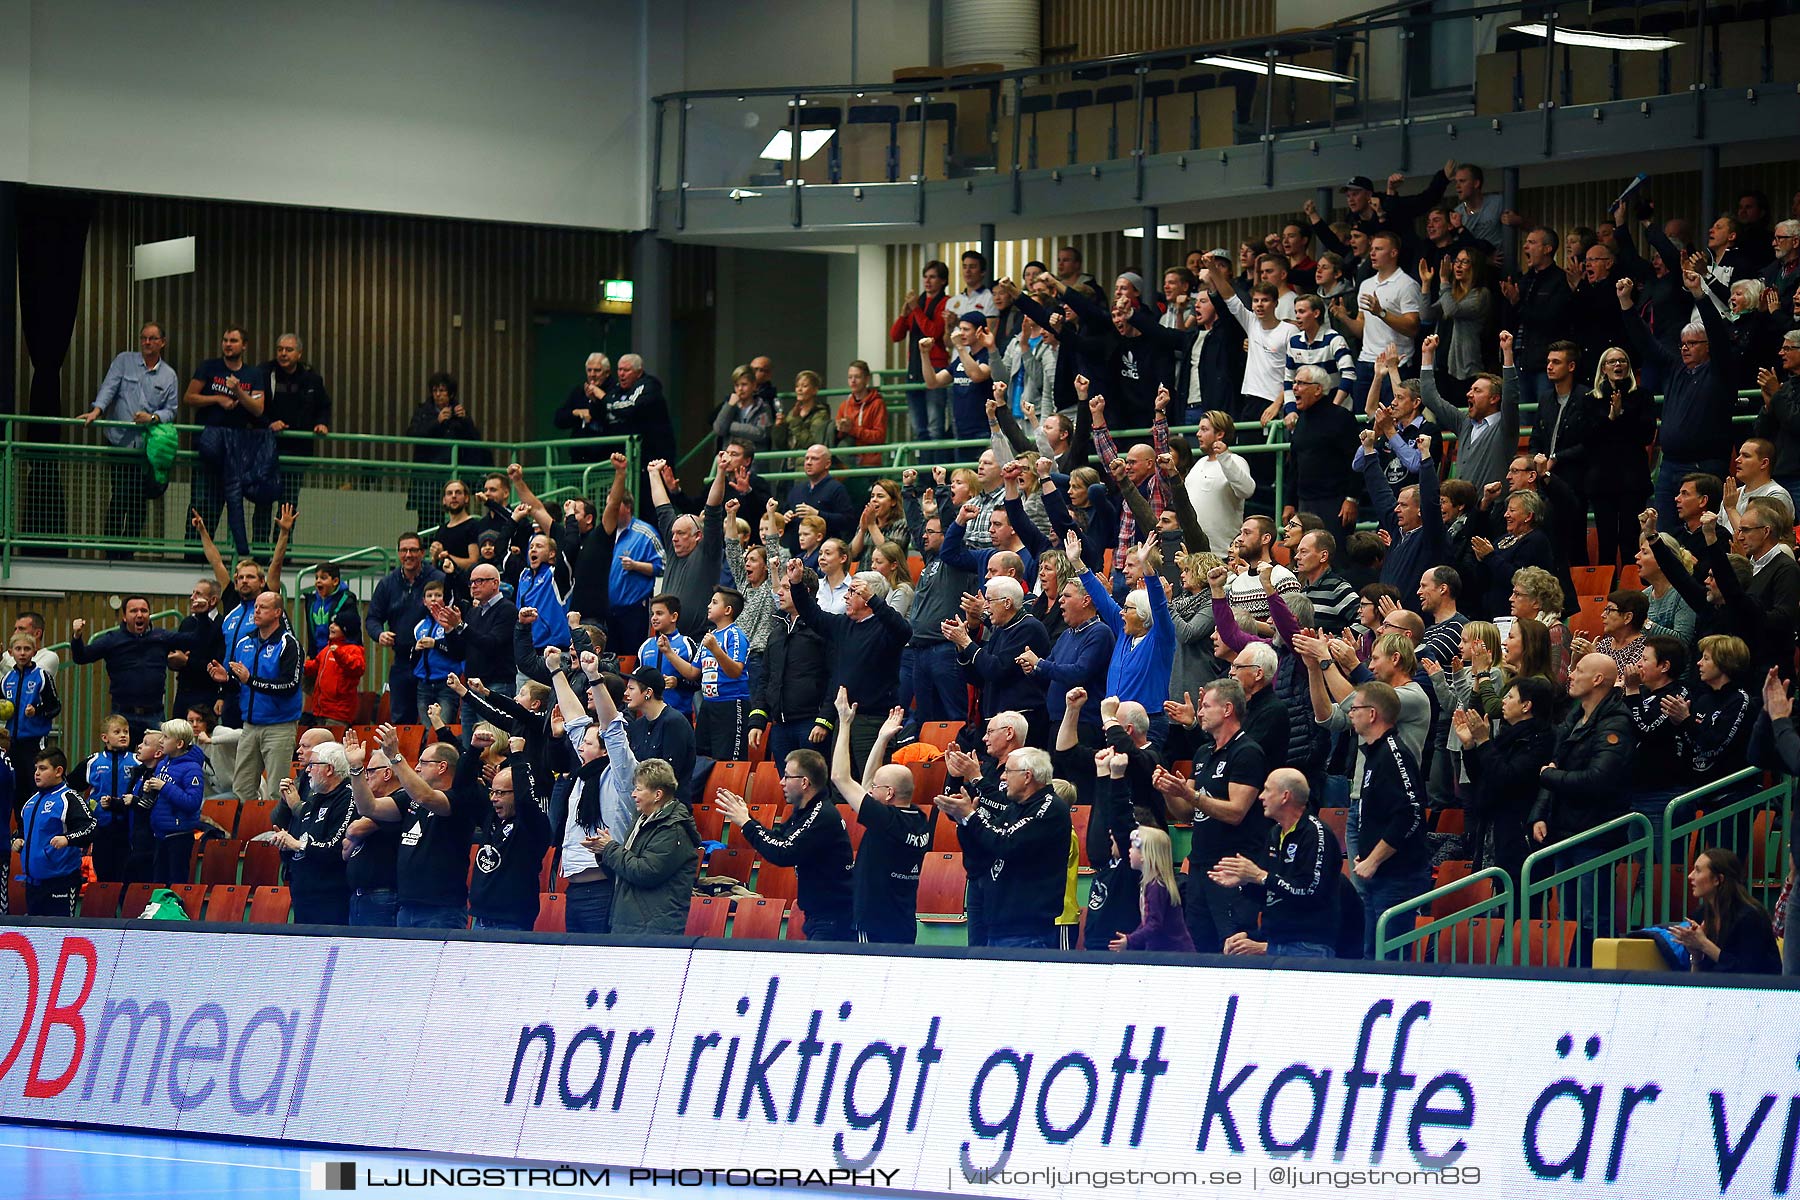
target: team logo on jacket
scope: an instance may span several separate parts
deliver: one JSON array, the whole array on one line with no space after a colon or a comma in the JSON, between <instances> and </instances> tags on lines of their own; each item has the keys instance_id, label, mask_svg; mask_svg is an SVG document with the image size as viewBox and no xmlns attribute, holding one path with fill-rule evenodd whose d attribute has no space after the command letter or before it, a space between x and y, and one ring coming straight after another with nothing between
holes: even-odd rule
<instances>
[{"instance_id":1,"label":"team logo on jacket","mask_svg":"<svg viewBox=\"0 0 1800 1200\"><path fill-rule=\"evenodd\" d=\"M484 874L490 874L499 869L501 862L501 856L497 848L490 844L483 844L478 852L476 862L476 869Z\"/></svg>"},{"instance_id":2,"label":"team logo on jacket","mask_svg":"<svg viewBox=\"0 0 1800 1200\"><path fill-rule=\"evenodd\" d=\"M1298 845L1297 843L1289 843L1285 850L1285 860L1290 863L1296 862Z\"/></svg>"},{"instance_id":3,"label":"team logo on jacket","mask_svg":"<svg viewBox=\"0 0 1800 1200\"><path fill-rule=\"evenodd\" d=\"M996 859L990 869L990 878L994 881L998 881L1003 873L1005 868L1005 859Z\"/></svg>"}]
</instances>

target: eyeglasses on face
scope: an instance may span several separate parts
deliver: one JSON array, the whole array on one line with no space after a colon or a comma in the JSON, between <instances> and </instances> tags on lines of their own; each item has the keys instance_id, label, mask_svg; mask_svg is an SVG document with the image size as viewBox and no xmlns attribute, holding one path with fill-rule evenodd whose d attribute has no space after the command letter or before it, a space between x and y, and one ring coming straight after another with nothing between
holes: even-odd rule
<instances>
[{"instance_id":1,"label":"eyeglasses on face","mask_svg":"<svg viewBox=\"0 0 1800 1200\"><path fill-rule=\"evenodd\" d=\"M1374 706L1365 704L1359 705L1350 705L1346 711L1352 713L1362 711L1374 711Z\"/></svg>"}]
</instances>

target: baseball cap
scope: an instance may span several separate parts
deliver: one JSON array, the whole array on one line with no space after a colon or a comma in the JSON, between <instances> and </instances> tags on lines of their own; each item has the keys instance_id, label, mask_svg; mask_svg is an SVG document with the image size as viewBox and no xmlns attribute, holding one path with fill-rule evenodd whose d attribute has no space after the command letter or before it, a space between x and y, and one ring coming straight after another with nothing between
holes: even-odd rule
<instances>
[{"instance_id":1,"label":"baseball cap","mask_svg":"<svg viewBox=\"0 0 1800 1200\"><path fill-rule=\"evenodd\" d=\"M665 680L663 674L655 668L646 665L637 667L631 674L630 678L652 694L660 697L665 689Z\"/></svg>"},{"instance_id":2,"label":"baseball cap","mask_svg":"<svg viewBox=\"0 0 1800 1200\"><path fill-rule=\"evenodd\" d=\"M1373 192L1375 189L1373 181L1368 177L1359 175L1351 178L1339 191L1344 192L1354 189L1359 189Z\"/></svg>"},{"instance_id":3,"label":"baseball cap","mask_svg":"<svg viewBox=\"0 0 1800 1200\"><path fill-rule=\"evenodd\" d=\"M1228 263L1232 262L1232 257L1224 248L1216 248L1206 252L1205 257L1209 259L1217 259L1222 260Z\"/></svg>"}]
</instances>

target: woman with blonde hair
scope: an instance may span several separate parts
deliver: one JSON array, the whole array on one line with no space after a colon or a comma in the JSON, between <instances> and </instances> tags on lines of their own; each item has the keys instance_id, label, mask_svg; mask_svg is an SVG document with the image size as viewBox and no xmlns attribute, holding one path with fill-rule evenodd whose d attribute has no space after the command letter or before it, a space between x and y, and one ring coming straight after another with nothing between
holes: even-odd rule
<instances>
[{"instance_id":1,"label":"woman with blonde hair","mask_svg":"<svg viewBox=\"0 0 1800 1200\"><path fill-rule=\"evenodd\" d=\"M1541 620L1528 618L1514 618L1504 638L1502 666L1473 674L1479 708L1491 718L1502 717L1502 701L1507 689L1514 680L1524 677L1541 677L1551 682L1557 695L1566 697L1566 683L1558 684L1552 675L1551 648L1548 630Z\"/></svg>"},{"instance_id":2,"label":"woman with blonde hair","mask_svg":"<svg viewBox=\"0 0 1800 1200\"><path fill-rule=\"evenodd\" d=\"M1139 826L1132 831L1129 852L1130 866L1140 874L1139 904L1140 922L1134 932L1117 934L1109 944L1114 951L1131 950L1194 952L1195 946L1185 922L1169 834L1153 826Z\"/></svg>"},{"instance_id":3,"label":"woman with blonde hair","mask_svg":"<svg viewBox=\"0 0 1800 1200\"><path fill-rule=\"evenodd\" d=\"M1567 687L1571 637L1561 617L1565 598L1561 584L1551 572L1541 567L1529 566L1520 569L1514 574L1510 599L1510 611L1513 618L1532 618L1542 622L1549 636L1551 655L1552 679L1561 687Z\"/></svg>"},{"instance_id":4,"label":"woman with blonde hair","mask_svg":"<svg viewBox=\"0 0 1800 1200\"><path fill-rule=\"evenodd\" d=\"M1638 515L1651 495L1648 447L1655 435L1656 417L1651 396L1640 386L1627 351L1611 346L1601 354L1591 391L1582 396L1571 415L1580 434L1583 455L1572 480L1591 501L1595 517L1599 565L1622 567L1636 551L1639 536Z\"/></svg>"},{"instance_id":5,"label":"woman with blonde hair","mask_svg":"<svg viewBox=\"0 0 1800 1200\"><path fill-rule=\"evenodd\" d=\"M904 617L909 616L915 591L910 575L905 551L899 544L889 541L875 546L869 551L866 569L880 575L888 584L888 592L885 599L888 606Z\"/></svg>"},{"instance_id":6,"label":"woman with blonde hair","mask_svg":"<svg viewBox=\"0 0 1800 1200\"><path fill-rule=\"evenodd\" d=\"M817 398L823 383L822 378L815 371L803 370L797 375L794 387L795 397L775 427L774 436L775 448L796 450L802 453L815 444L829 444L829 434L832 427L832 414ZM801 459L795 458L791 469L801 470Z\"/></svg>"}]
</instances>

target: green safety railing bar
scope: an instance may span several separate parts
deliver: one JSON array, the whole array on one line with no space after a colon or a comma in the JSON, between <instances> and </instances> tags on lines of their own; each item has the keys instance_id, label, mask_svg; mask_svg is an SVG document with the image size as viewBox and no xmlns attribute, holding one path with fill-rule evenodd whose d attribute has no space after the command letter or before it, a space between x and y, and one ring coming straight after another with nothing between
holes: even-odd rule
<instances>
[{"instance_id":1,"label":"green safety railing bar","mask_svg":"<svg viewBox=\"0 0 1800 1200\"><path fill-rule=\"evenodd\" d=\"M1677 821L1678 812L1696 807L1703 799L1761 779L1761 769L1748 766L1721 779L1671 799L1665 809L1660 855L1664 868L1661 889L1654 899L1658 923L1668 922L1674 910L1674 888L1687 886L1685 878L1676 879L1675 865L1692 866L1685 844L1704 829L1726 827L1728 835L1723 842L1735 842L1739 817L1763 808L1784 817L1793 791L1793 779L1786 779L1732 800L1722 808L1698 813L1686 820ZM1788 834L1783 821L1772 820L1768 834L1776 839L1777 856L1768 860L1779 863L1786 861L1778 855ZM1725 845L1742 856L1747 871L1752 867L1754 846L1740 847ZM1750 886L1770 887L1767 879L1750 878ZM1777 876L1772 887L1779 888L1783 879ZM1769 805L1772 800L1780 803L1779 811ZM1676 847L1682 845L1683 853L1677 858ZM1754 824L1746 833L1754 838ZM1707 848L1701 845L1694 847L1696 853Z\"/></svg>"},{"instance_id":2,"label":"green safety railing bar","mask_svg":"<svg viewBox=\"0 0 1800 1200\"><path fill-rule=\"evenodd\" d=\"M1579 889L1585 879L1593 882L1594 937L1617 937L1628 930L1620 928L1619 889L1616 884L1616 868L1641 855L1641 880L1647 887L1656 853L1656 840L1649 818L1641 813L1627 813L1561 841L1543 847L1527 856L1520 870L1519 911L1528 918L1534 910L1534 900L1572 882L1577 895L1576 912L1560 911L1560 919L1580 921ZM1630 831L1621 845L1598 851L1575 866L1555 869L1555 858L1587 845L1606 842ZM1630 926L1629 891L1626 897L1625 925ZM1602 905L1610 912L1610 922L1603 925ZM1583 939L1578 934L1576 946L1578 955ZM1543 878L1537 876L1543 869L1551 872Z\"/></svg>"},{"instance_id":3,"label":"green safety railing bar","mask_svg":"<svg viewBox=\"0 0 1800 1200\"><path fill-rule=\"evenodd\" d=\"M1385 910L1376 921L1376 958L1385 961L1396 951L1405 952L1415 945L1435 939L1438 932L1468 919L1491 916L1496 907L1504 914L1504 931L1493 962L1503 964L1511 962L1516 901L1515 885L1507 872L1498 867L1488 867L1434 889L1421 896ZM1416 914L1421 910L1429 913L1431 905L1439 899L1475 886L1485 880L1495 884L1494 895L1472 902L1452 914L1420 923ZM1397 934L1390 934L1391 922L1406 921L1410 925Z\"/></svg>"}]
</instances>

